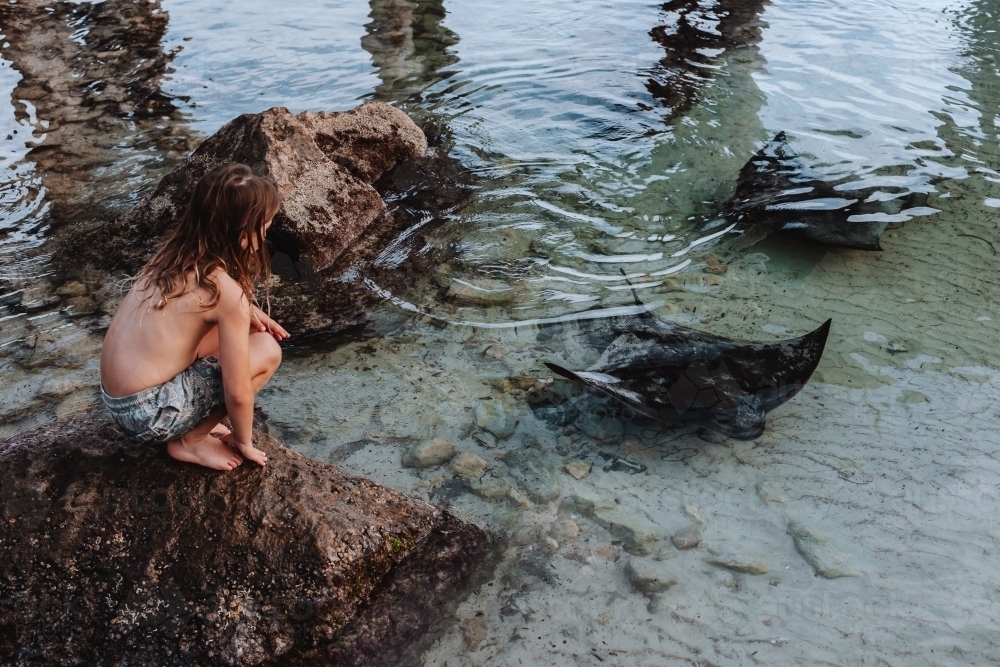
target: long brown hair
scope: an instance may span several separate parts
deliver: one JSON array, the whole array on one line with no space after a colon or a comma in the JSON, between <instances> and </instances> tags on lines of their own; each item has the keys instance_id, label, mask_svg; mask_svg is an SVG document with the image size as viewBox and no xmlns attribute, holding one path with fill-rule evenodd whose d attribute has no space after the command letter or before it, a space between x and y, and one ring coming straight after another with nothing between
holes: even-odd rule
<instances>
[{"instance_id":1,"label":"long brown hair","mask_svg":"<svg viewBox=\"0 0 1000 667\"><path fill-rule=\"evenodd\" d=\"M219 299L219 288L211 274L220 267L238 283L251 303L255 303L254 286L263 278L266 303L268 285L270 281L270 256L265 244L265 225L279 211L281 200L275 184L268 178L255 175L247 164L231 163L208 171L197 183L184 213L174 228L166 237L152 259L140 272L139 279L159 289L161 299L152 307L162 310L170 300L186 294L188 278L193 272L197 285L209 292L209 299L200 303L205 308L215 307Z\"/></svg>"}]
</instances>

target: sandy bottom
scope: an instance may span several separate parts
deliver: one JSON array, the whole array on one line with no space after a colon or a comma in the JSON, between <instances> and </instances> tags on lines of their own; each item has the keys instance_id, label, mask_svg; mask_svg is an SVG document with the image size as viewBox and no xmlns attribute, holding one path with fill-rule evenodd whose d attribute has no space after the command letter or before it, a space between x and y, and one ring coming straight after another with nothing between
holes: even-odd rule
<instances>
[{"instance_id":1,"label":"sandy bottom","mask_svg":"<svg viewBox=\"0 0 1000 667\"><path fill-rule=\"evenodd\" d=\"M399 349L376 362L345 348L326 358L296 363L296 378L315 365L375 364L369 377L331 379L328 400L339 405L331 419L297 424L298 448L385 484L433 500L441 490L459 516L506 530L512 539L497 576L462 606L457 625L425 656L427 665L596 664L749 664L750 657L768 664L860 664L880 656L890 664L978 664L1000 656L997 637L998 592L992 557L1000 531L993 515L1000 471L994 422L999 416L1000 373L979 367L930 370L922 359L901 366L879 366L857 355L880 388L862 390L815 383L771 417L769 433L754 442L730 442L692 432L660 445L637 425L612 419L587 421L570 437L523 412L515 434L491 450L470 437L469 397L494 394L487 382L463 383L453 374L419 378L419 351L389 339L376 345ZM512 479L503 455L527 446L551 461L557 475L525 490L559 498L523 511L508 495L493 501L468 492L446 468L415 471L400 467L401 452L413 436L399 421L404 414L427 426L424 438L445 437L488 462L487 478ZM700 546L680 552L666 539L655 544L650 556L634 556L600 524L561 506L573 496L604 499L626 521L636 517L668 536L703 521ZM852 576L829 579L817 575L787 533L790 520L809 527L819 536L824 558ZM632 557L651 562L678 580L674 586L652 598L636 591L625 575L625 566ZM277 385L264 400L270 413L316 415L321 408L299 389ZM767 572L752 575L707 562L721 552ZM591 461L593 471L578 481L561 469L566 462ZM616 456L646 468L642 473L613 469ZM476 346L446 356L458 359L479 353ZM586 430L612 441L601 445L585 434Z\"/></svg>"},{"instance_id":2,"label":"sandy bottom","mask_svg":"<svg viewBox=\"0 0 1000 667\"><path fill-rule=\"evenodd\" d=\"M849 379L843 384L816 382L770 416L768 432L755 442L735 442L693 429L659 434L652 424L622 421L607 403L581 394L569 400L582 414L566 427L537 418L502 378L539 375L540 360L563 356L584 364L594 355L571 336L537 342L537 331L474 333L455 341L454 331L414 322L382 338L351 344L327 354L291 360L261 401L283 435L301 451L433 502L447 502L461 517L498 528L511 537L497 576L462 606L456 626L425 655L427 665L610 664L866 664L986 664L1000 657L993 554L1000 531L994 518L1000 475L995 424L1000 415L1000 373L982 365L950 366L929 354L885 351L893 331L878 332L880 324L894 321L890 311L846 339L842 319L820 373ZM486 461L487 473L473 481L444 466L417 470L400 466L407 447L441 437ZM514 434L490 448L477 439L476 407L483 402L500 403L518 423ZM678 581L661 593L645 594L628 580L625 568L632 558ZM641 549L607 528L634 523L652 535ZM701 544L678 551L668 537L700 524ZM788 533L808 530L813 567ZM565 463L590 462L590 473L578 481L566 472ZM536 457L527 474L522 460L507 466L511 453L526 451ZM581 498L609 508L599 521L579 503ZM529 497L502 492L506 484ZM302 420L285 422L279 416L293 414Z\"/></svg>"}]
</instances>

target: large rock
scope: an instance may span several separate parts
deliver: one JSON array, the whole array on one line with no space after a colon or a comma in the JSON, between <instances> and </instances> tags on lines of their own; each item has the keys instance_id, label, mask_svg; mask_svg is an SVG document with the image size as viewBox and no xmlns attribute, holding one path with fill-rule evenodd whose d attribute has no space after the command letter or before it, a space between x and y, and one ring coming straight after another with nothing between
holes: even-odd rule
<instances>
[{"instance_id":1,"label":"large rock","mask_svg":"<svg viewBox=\"0 0 1000 667\"><path fill-rule=\"evenodd\" d=\"M263 469L246 463L234 472L220 473L170 460L161 447L140 448L125 446L115 426L100 415L90 415L20 435L0 444L0 663L24 665L115 664L119 665L394 664L411 661L435 638L432 630L452 610L493 551L492 537L436 508L296 454L259 432L260 446L268 453L269 465Z\"/></svg>"},{"instance_id":2,"label":"large rock","mask_svg":"<svg viewBox=\"0 0 1000 667\"><path fill-rule=\"evenodd\" d=\"M365 308L411 286L425 275L452 250L428 246L426 234L467 200L473 182L468 171L449 155L452 146L448 137L432 128L429 150L426 136L405 114L382 102L368 102L346 113L308 112L294 115L282 108L237 117L208 139L176 169L164 177L155 191L125 213L76 238L64 240L55 254L58 265L95 267L106 273L135 272L147 261L162 235L182 212L195 183L209 168L239 160L276 180L285 202L268 235L274 278L270 292L271 314L301 341L309 334L327 334L358 326L366 320ZM114 304L103 306L113 312Z\"/></svg>"},{"instance_id":3,"label":"large rock","mask_svg":"<svg viewBox=\"0 0 1000 667\"><path fill-rule=\"evenodd\" d=\"M138 269L148 258L153 244L182 214L195 184L208 171L227 162L242 162L275 181L284 201L269 235L271 247L307 264L314 270L329 266L386 212L386 205L372 183L403 160L421 155L428 147L423 133L404 113L382 102L369 102L347 112L304 112L296 116L283 107L237 117L203 142L188 159L163 179L156 190L108 228L110 257Z\"/></svg>"}]
</instances>

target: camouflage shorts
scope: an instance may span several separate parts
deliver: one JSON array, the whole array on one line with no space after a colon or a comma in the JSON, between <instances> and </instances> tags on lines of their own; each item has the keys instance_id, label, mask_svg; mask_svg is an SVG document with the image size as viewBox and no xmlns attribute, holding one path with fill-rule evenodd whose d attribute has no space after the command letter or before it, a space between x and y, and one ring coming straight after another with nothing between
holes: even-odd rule
<instances>
[{"instance_id":1,"label":"camouflage shorts","mask_svg":"<svg viewBox=\"0 0 1000 667\"><path fill-rule=\"evenodd\" d=\"M124 397L114 398L107 395L102 388L102 397L113 418L121 428L129 442L133 444L162 444L178 438L192 430L207 418L210 413L225 404L221 367L217 358L208 355L196 362L167 382Z\"/></svg>"}]
</instances>

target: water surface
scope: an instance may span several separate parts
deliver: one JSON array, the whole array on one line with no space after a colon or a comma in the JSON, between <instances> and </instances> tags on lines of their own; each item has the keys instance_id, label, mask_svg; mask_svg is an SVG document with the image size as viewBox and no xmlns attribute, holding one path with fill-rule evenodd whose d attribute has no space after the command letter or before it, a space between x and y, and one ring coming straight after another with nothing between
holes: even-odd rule
<instances>
[{"instance_id":1,"label":"water surface","mask_svg":"<svg viewBox=\"0 0 1000 667\"><path fill-rule=\"evenodd\" d=\"M998 655L997 527L1000 372L995 360L1000 283L995 277L999 201L997 12L988 2L784 0L755 4L738 32L713 5L618 2L481 3L465 2L284 3L166 0L170 23L163 49L181 48L163 90L179 99L180 121L191 131L208 135L236 115L282 104L293 110L346 109L370 97L390 101L448 136L453 155L476 175L473 200L432 225L428 244L450 250L449 262L401 293L358 280L384 296L362 337L326 349L296 348L260 399L274 427L295 448L505 531L512 539L496 577L460 607L458 621L424 657L427 665L608 664L987 664ZM733 338L770 340L800 335L832 316L831 342L812 384L770 417L766 435L753 442L734 442L694 428L664 431L624 418L611 404L579 392L554 409L530 408L530 378L551 379L543 360L579 367L595 359L582 318L632 304L622 269L657 315ZM882 254L816 248L776 237L748 245L729 232L719 213L748 157L781 130L817 175L926 195L926 210L885 234ZM85 357L100 338L100 326L67 321L56 313L0 333L11 346L32 336L52 337L50 375L74 378L80 388L64 393L36 389L34 416L0 426L12 432L89 405ZM607 501L624 521L641 520L665 536L702 520L703 545L679 552L664 538L654 551L679 582L655 601L634 592L623 573L630 556L614 535L570 506L573 495ZM8 183L2 194L5 266L43 237L44 201L30 185L38 176L20 147L0 155ZM491 464L483 481L464 483L446 469L412 470L399 464L406 446L443 437ZM788 536L789 522L810 526L854 577L818 577ZM473 421L483 402L501 403L519 421L513 435L494 444ZM659 25L669 34L703 33L699 49L680 58L649 35ZM713 554L739 551L768 571L756 576L712 564ZM591 462L591 473L577 481L562 470L571 461ZM684 100L652 94L681 76ZM7 110L5 126L42 123ZM0 85L12 89L17 75L4 63ZM33 378L29 362L16 361L17 377ZM134 191L152 188L158 165ZM726 265L725 273L707 273L714 260Z\"/></svg>"}]
</instances>

